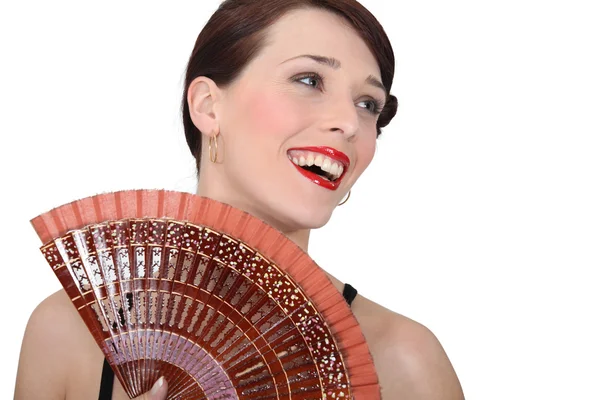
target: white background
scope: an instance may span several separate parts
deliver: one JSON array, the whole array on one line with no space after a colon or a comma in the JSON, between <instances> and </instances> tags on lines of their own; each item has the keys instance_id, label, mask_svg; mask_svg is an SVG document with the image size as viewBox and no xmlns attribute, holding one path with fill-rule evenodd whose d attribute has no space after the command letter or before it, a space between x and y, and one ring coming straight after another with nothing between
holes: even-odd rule
<instances>
[{"instance_id":1,"label":"white background","mask_svg":"<svg viewBox=\"0 0 600 400\"><path fill-rule=\"evenodd\" d=\"M353 189L350 202L336 210L329 225L313 233L310 253L320 265L344 281L350 282L364 295L429 327L443 344L461 380L467 399L600 399L600 342L598 271L600 260L600 14L595 1L505 1L429 0L399 2L368 0L362 2L379 18L391 38L398 62L393 91L399 99L399 113L382 135L373 164ZM193 160L186 146L179 116L179 102L186 62L201 28L219 2L198 0L173 2L93 2L39 1L2 3L0 7L1 199L3 228L0 232L3 322L0 398L12 398L21 339L29 316L36 304L61 287L38 251L40 243L29 223L30 218L66 202L100 192L136 188L164 188L195 192Z\"/></svg>"}]
</instances>

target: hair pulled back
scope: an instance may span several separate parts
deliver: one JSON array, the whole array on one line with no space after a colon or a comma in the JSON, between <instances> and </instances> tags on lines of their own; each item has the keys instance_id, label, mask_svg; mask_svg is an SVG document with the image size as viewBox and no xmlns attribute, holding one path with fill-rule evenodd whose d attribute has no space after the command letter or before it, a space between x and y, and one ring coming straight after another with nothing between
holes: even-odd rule
<instances>
[{"instance_id":1,"label":"hair pulled back","mask_svg":"<svg viewBox=\"0 0 600 400\"><path fill-rule=\"evenodd\" d=\"M201 133L192 122L187 101L188 89L193 80L200 76L205 76L211 79L219 86L225 87L233 81L261 49L264 44L266 30L288 11L304 8L316 8L332 12L344 18L363 39L373 54L380 68L382 82L386 89L387 96L386 103L378 119L377 126L377 137L381 132L381 128L387 126L397 112L397 99L390 92L394 75L395 61L393 50L389 40L383 28L374 16L363 6L355 0L225 0L211 17L198 36L187 66L181 109L187 144L196 159L197 173L199 173L201 153Z\"/></svg>"}]
</instances>

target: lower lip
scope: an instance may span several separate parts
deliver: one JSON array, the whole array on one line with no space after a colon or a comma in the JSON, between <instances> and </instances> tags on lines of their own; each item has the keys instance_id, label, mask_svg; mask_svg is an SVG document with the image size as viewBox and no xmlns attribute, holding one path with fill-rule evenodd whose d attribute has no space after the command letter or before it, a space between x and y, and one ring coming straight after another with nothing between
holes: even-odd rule
<instances>
[{"instance_id":1,"label":"lower lip","mask_svg":"<svg viewBox=\"0 0 600 400\"><path fill-rule=\"evenodd\" d=\"M344 173L334 182L328 180L314 173L308 171L300 167L292 162L292 165L303 175L309 179L314 183L320 186L330 190L336 190L339 186L342 179Z\"/></svg>"}]
</instances>

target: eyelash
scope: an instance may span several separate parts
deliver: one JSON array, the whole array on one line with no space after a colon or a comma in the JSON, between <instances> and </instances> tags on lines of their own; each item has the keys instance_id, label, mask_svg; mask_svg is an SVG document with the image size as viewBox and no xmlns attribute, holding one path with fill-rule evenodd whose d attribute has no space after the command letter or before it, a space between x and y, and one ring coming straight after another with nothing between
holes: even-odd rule
<instances>
[{"instance_id":1,"label":"eyelash","mask_svg":"<svg viewBox=\"0 0 600 400\"><path fill-rule=\"evenodd\" d=\"M296 82L299 82L303 80L308 78L316 80L321 88L314 87L317 89L322 90L322 86L324 82L323 77L317 73L312 72L310 73L306 73L292 79ZM383 105L380 101L375 99L371 99L371 100L366 101L372 103L373 106L371 110L368 109L366 110L372 114L377 115L381 113L383 109ZM313 87L315 86L305 84L304 85Z\"/></svg>"}]
</instances>

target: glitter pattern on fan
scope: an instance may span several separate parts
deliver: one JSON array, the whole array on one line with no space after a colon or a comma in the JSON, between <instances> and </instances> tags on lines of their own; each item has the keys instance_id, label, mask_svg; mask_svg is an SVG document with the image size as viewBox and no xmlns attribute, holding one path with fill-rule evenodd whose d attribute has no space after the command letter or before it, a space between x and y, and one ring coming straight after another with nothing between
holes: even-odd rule
<instances>
[{"instance_id":1,"label":"glitter pattern on fan","mask_svg":"<svg viewBox=\"0 0 600 400\"><path fill-rule=\"evenodd\" d=\"M132 398L142 393L163 373L169 384L169 398L188 399L351 399L352 395L345 365L333 335L323 317L298 285L274 263L239 240L206 227L172 220L147 218L103 222L70 232L42 247L42 252L60 280L111 364L120 378L133 384L128 393Z\"/></svg>"}]
</instances>

